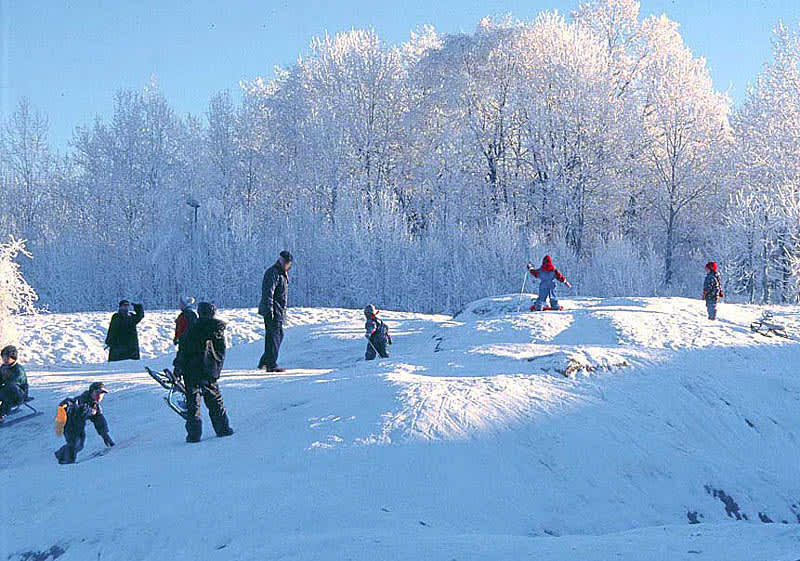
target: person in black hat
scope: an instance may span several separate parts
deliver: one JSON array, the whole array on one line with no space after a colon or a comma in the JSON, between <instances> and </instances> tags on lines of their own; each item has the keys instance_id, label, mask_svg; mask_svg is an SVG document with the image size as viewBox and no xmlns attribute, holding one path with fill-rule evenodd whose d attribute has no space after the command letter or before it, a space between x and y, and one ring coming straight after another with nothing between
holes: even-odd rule
<instances>
[{"instance_id":1,"label":"person in black hat","mask_svg":"<svg viewBox=\"0 0 800 561\"><path fill-rule=\"evenodd\" d=\"M134 304L131 313L131 303L127 300L121 300L119 304L118 311L112 316L105 341L105 345L109 350L108 362L127 360L139 360L140 356L137 326L144 316L144 309L142 304Z\"/></svg>"},{"instance_id":2,"label":"person in black hat","mask_svg":"<svg viewBox=\"0 0 800 561\"><path fill-rule=\"evenodd\" d=\"M24 402L28 394L28 383L25 371L22 366L18 363L18 349L12 345L8 345L0 351L0 358L2 361L0 364L0 423L2 423L6 415L16 406Z\"/></svg>"},{"instance_id":3,"label":"person in black hat","mask_svg":"<svg viewBox=\"0 0 800 561\"><path fill-rule=\"evenodd\" d=\"M60 411L57 419L65 417L65 421L62 427L66 444L54 453L60 464L69 464L74 463L78 452L83 449L86 437L85 428L86 421L91 420L106 446L111 447L115 444L109 434L109 429L100 404L107 392L103 382L95 382L90 385L88 390L75 398L67 398L59 404Z\"/></svg>"},{"instance_id":4,"label":"person in black hat","mask_svg":"<svg viewBox=\"0 0 800 561\"><path fill-rule=\"evenodd\" d=\"M182 371L186 392L187 415L186 420L187 442L193 443L201 441L202 435L201 398L207 406L213 427L218 437L231 436L234 432L230 425L226 410L224 406L218 382L224 362L226 347L224 336L226 324L215 317L217 308L212 303L202 302L198 305L198 319L181 338L181 351L176 359L179 363L175 366Z\"/></svg>"},{"instance_id":5,"label":"person in black hat","mask_svg":"<svg viewBox=\"0 0 800 561\"><path fill-rule=\"evenodd\" d=\"M286 370L277 366L277 362L280 348L283 338L283 327L288 297L288 273L292 265L293 257L288 251L282 251L276 263L265 272L262 283L262 294L258 309L258 314L264 317L265 331L265 348L258 365L260 369L270 372L282 372Z\"/></svg>"}]
</instances>

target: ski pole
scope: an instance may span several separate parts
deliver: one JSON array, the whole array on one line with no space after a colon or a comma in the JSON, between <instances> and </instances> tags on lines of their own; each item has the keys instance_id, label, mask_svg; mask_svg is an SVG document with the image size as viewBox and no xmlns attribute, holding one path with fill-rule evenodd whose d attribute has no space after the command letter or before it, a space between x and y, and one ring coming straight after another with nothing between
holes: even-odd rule
<instances>
[{"instance_id":1,"label":"ski pole","mask_svg":"<svg viewBox=\"0 0 800 561\"><path fill-rule=\"evenodd\" d=\"M525 289L527 279L529 272L527 269L524 274L523 282L522 287L518 301L518 306L517 313L519 313L521 309L521 304Z\"/></svg>"}]
</instances>

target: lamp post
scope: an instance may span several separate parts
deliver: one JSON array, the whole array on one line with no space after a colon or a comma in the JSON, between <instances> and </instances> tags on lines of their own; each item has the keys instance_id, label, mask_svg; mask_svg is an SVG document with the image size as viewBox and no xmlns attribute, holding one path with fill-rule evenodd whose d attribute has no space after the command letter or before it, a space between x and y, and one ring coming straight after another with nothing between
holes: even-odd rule
<instances>
[{"instance_id":1,"label":"lamp post","mask_svg":"<svg viewBox=\"0 0 800 561\"><path fill-rule=\"evenodd\" d=\"M201 204L193 197L189 197L186 202L187 205L194 209L194 219L191 232L191 243L192 247L191 258L191 273L193 282L196 282L196 273L195 262L196 258L195 235L195 230L197 229L198 217L198 210Z\"/></svg>"}]
</instances>

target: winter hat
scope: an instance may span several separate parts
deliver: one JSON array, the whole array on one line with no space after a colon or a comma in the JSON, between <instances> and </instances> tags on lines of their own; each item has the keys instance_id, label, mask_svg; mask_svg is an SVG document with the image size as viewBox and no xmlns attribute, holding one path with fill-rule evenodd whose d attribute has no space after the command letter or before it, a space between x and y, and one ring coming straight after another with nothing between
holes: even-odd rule
<instances>
[{"instance_id":1,"label":"winter hat","mask_svg":"<svg viewBox=\"0 0 800 561\"><path fill-rule=\"evenodd\" d=\"M283 260L286 263L290 263L293 261L293 257L291 253L289 251L285 250L280 252L280 256Z\"/></svg>"},{"instance_id":2,"label":"winter hat","mask_svg":"<svg viewBox=\"0 0 800 561\"><path fill-rule=\"evenodd\" d=\"M179 300L180 309L185 310L193 307L195 303L195 298L188 296L181 296Z\"/></svg>"},{"instance_id":3,"label":"winter hat","mask_svg":"<svg viewBox=\"0 0 800 561\"><path fill-rule=\"evenodd\" d=\"M705 266L706 269L714 273L718 272L718 266L716 262L714 261L709 261Z\"/></svg>"},{"instance_id":4,"label":"winter hat","mask_svg":"<svg viewBox=\"0 0 800 561\"><path fill-rule=\"evenodd\" d=\"M7 357L12 359L16 361L18 358L18 351L16 347L12 345L5 346L0 352L0 356Z\"/></svg>"},{"instance_id":5,"label":"winter hat","mask_svg":"<svg viewBox=\"0 0 800 561\"><path fill-rule=\"evenodd\" d=\"M105 388L104 383L100 382L93 382L89 387L89 393L91 394L97 392L104 393L108 393L107 389Z\"/></svg>"},{"instance_id":6,"label":"winter hat","mask_svg":"<svg viewBox=\"0 0 800 561\"><path fill-rule=\"evenodd\" d=\"M544 271L549 271L554 269L554 266L552 262L551 256L548 254L549 255L545 255L542 261L541 269L546 270Z\"/></svg>"},{"instance_id":7,"label":"winter hat","mask_svg":"<svg viewBox=\"0 0 800 561\"><path fill-rule=\"evenodd\" d=\"M215 316L217 309L215 304L207 302L200 302L198 305L198 316L205 318L212 318Z\"/></svg>"},{"instance_id":8,"label":"winter hat","mask_svg":"<svg viewBox=\"0 0 800 561\"><path fill-rule=\"evenodd\" d=\"M130 301L125 299L119 301L118 307L122 307L124 305L130 305Z\"/></svg>"},{"instance_id":9,"label":"winter hat","mask_svg":"<svg viewBox=\"0 0 800 561\"><path fill-rule=\"evenodd\" d=\"M370 304L364 308L364 314L369 317L370 316L376 315L378 312L377 308L374 305Z\"/></svg>"}]
</instances>

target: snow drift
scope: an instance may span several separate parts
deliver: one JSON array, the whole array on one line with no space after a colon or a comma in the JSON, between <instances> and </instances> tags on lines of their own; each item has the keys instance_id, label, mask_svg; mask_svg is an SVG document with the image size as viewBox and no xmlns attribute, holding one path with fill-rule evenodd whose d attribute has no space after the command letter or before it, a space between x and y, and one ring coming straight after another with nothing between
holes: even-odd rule
<instances>
[{"instance_id":1,"label":"snow drift","mask_svg":"<svg viewBox=\"0 0 800 561\"><path fill-rule=\"evenodd\" d=\"M230 439L211 438L208 421L204 443L186 446L181 422L161 401L162 391L141 371L143 365L169 366L172 312L148 313L140 331L144 361L104 365L101 339L108 314L34 315L24 330L23 351L36 401L49 414L0 431L0 468L5 478L0 555L10 559L291 559L518 559L533 555L548 559L796 559L800 546L800 466L797 461L800 420L800 347L795 341L753 335L746 326L761 311L750 306L722 305L719 323L706 321L703 302L684 299L585 299L566 301L567 311L544 313L526 312L531 300L514 295L476 301L454 317L386 312L395 343L390 360L364 363L361 312L335 309L292 309L282 360L292 371L278 377L253 370L262 350L260 323L253 310L224 310L232 345L221 386L236 434ZM90 430L81 464L57 466L51 452L60 444L52 433L50 411L62 396L78 393L92 380L103 380L112 391L104 405L117 446L102 456L90 458L103 444ZM778 310L791 332L800 333L800 308Z\"/></svg>"}]
</instances>

